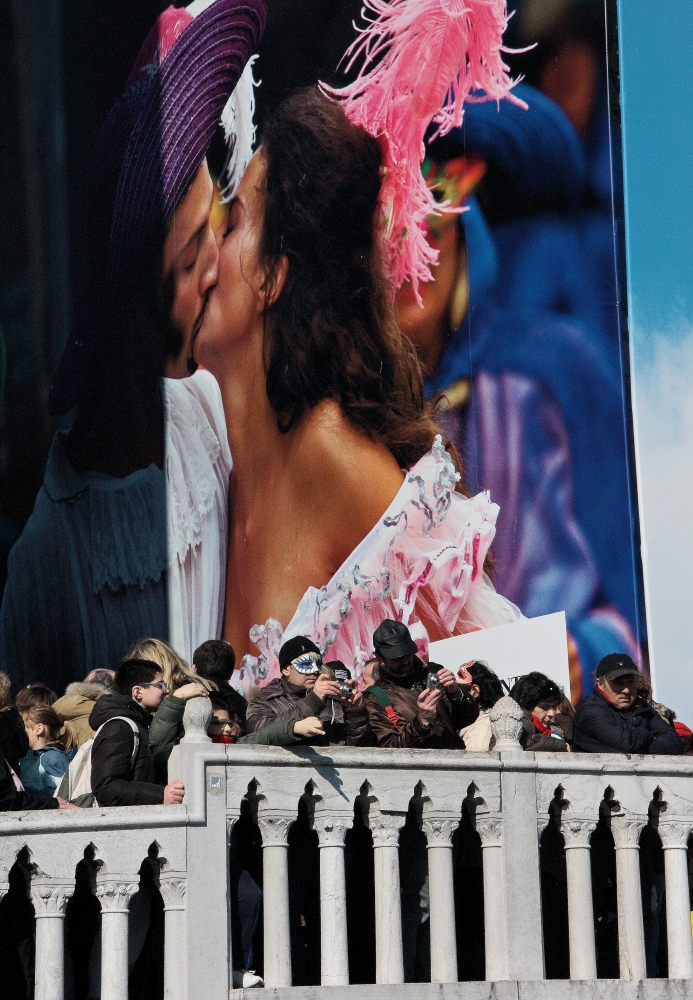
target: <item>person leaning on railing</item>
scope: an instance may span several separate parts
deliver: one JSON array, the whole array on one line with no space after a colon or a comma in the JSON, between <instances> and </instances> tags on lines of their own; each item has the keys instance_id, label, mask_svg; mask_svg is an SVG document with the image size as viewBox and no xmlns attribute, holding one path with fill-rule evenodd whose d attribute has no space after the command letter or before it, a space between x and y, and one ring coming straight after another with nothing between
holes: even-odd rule
<instances>
[{"instance_id":1,"label":"person leaning on railing","mask_svg":"<svg viewBox=\"0 0 693 1000\"><path fill-rule=\"evenodd\" d=\"M583 752L602 753L666 754L679 755L684 753L684 743L674 727L655 710L651 703L638 697L638 668L628 654L612 653L603 658L597 666L595 691L586 697L577 709L574 722L574 750Z\"/></svg>"},{"instance_id":2,"label":"person leaning on railing","mask_svg":"<svg viewBox=\"0 0 693 1000\"><path fill-rule=\"evenodd\" d=\"M557 684L541 673L535 671L518 678L509 695L519 704L523 711L523 731L520 737L520 742L525 750L536 752L562 752L570 750L565 735L556 721L565 694Z\"/></svg>"}]
</instances>

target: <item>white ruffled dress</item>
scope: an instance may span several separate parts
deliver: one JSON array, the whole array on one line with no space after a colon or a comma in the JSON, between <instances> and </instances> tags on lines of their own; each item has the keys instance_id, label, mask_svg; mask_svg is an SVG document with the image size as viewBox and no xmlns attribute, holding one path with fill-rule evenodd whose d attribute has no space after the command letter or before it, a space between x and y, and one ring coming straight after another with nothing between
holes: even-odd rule
<instances>
[{"instance_id":1,"label":"white ruffled dress","mask_svg":"<svg viewBox=\"0 0 693 1000\"><path fill-rule=\"evenodd\" d=\"M438 434L431 450L406 473L404 483L383 516L324 587L307 589L285 631L275 618L252 628L250 638L260 651L260 656L244 656L238 681L245 690L256 684L264 685L279 674L277 655L282 643L295 635L312 637L327 660L341 659L358 679L372 650L372 634L384 618L398 619L407 624L420 652L426 654L430 631L436 639L515 621L523 617L517 607L497 593L482 568L494 535L499 508L485 492L469 499L454 491L459 475Z\"/></svg>"}]
</instances>

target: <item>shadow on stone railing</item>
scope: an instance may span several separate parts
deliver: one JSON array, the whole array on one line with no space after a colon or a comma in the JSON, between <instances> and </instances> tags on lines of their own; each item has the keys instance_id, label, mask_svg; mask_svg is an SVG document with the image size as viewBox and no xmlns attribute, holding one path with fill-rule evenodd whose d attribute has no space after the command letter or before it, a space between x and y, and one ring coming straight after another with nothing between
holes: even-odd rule
<instances>
[{"instance_id":1,"label":"shadow on stone railing","mask_svg":"<svg viewBox=\"0 0 693 1000\"><path fill-rule=\"evenodd\" d=\"M669 977L693 980L693 963L686 851L692 824L693 774L690 759L522 752L522 711L511 698L502 698L490 714L497 749L491 753L382 749L237 746L213 745L205 733L211 706L203 698L186 703L185 738L172 754L168 776L186 782L186 805L0 815L0 897L7 891L9 870L20 858L36 913L36 1000L63 1000L64 916L78 864L90 860L95 895L101 906L101 998L113 1000L126 997L128 914L143 857L154 857L165 914L165 976L167 1000L224 997L231 985L231 930L229 900L229 845L235 823L248 805L262 836L264 912L264 975L268 988L291 987L289 832L301 807L318 838L322 985L345 988L350 981L345 840L357 812L373 836L376 984L397 986L405 979L399 838L411 808L425 837L430 905L431 981L454 983L458 976L453 838L462 820L479 834L483 881L485 976L487 980L542 980L545 974L539 838L551 823L563 842L567 881L570 978L596 979L597 969L592 897L591 836L600 821L613 835L616 862L620 977L644 980L646 965L638 852L640 834L646 825L657 833L664 849Z\"/></svg>"}]
</instances>

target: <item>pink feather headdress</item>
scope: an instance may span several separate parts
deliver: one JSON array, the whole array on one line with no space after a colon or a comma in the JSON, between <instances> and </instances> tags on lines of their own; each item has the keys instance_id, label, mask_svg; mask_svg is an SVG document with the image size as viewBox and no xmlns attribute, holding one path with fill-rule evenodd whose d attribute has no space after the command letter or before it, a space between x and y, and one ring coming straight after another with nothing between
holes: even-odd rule
<instances>
[{"instance_id":1,"label":"pink feather headdress","mask_svg":"<svg viewBox=\"0 0 693 1000\"><path fill-rule=\"evenodd\" d=\"M432 280L430 267L437 262L438 252L427 243L423 226L427 216L446 209L445 203L437 204L423 178L420 167L425 155L424 137L431 122L437 123L439 136L462 123L465 102L508 99L524 107L524 103L512 95L513 82L502 58L502 38L508 19L505 0L372 0L364 0L363 16L369 10L375 14L345 54L347 72L358 58L365 60L355 81L339 90L320 84L324 94L340 103L349 119L383 142L385 169L382 190L384 264L394 292L409 278L419 301L418 283Z\"/></svg>"}]
</instances>

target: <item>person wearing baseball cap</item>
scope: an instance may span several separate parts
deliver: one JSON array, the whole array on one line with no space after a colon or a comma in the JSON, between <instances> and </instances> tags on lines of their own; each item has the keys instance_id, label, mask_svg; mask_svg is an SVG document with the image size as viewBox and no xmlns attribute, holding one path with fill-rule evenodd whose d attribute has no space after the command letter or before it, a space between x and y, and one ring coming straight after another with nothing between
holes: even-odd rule
<instances>
[{"instance_id":1,"label":"person wearing baseball cap","mask_svg":"<svg viewBox=\"0 0 693 1000\"><path fill-rule=\"evenodd\" d=\"M366 689L363 700L369 714L370 724L379 746L448 749L464 749L464 744L458 734L460 729L471 724L478 715L478 708L449 670L434 664L424 664L417 654L417 647L405 623L386 618L373 634L373 646L378 662L378 681ZM436 676L432 685L429 675Z\"/></svg>"},{"instance_id":2,"label":"person wearing baseball cap","mask_svg":"<svg viewBox=\"0 0 693 1000\"><path fill-rule=\"evenodd\" d=\"M161 14L144 43L124 91L109 113L95 144L89 171L89 269L78 317L53 380L48 402L53 414L77 410L70 432L56 434L34 511L10 556L0 622L0 657L19 684L26 684L40 662L46 681L59 690L97 666L118 662L141 636L166 637L188 662L201 641L220 634L224 587L219 557L227 538L230 455L219 386L208 371L190 377L192 344L205 312L208 291L217 278L218 247L209 221L214 194L206 159L207 148L265 28L265 0L213 0L197 15L171 6Z\"/></svg>"},{"instance_id":3,"label":"person wearing baseball cap","mask_svg":"<svg viewBox=\"0 0 693 1000\"><path fill-rule=\"evenodd\" d=\"M316 730L304 741L311 745L373 745L375 741L368 725L368 714L362 705L352 705L341 700L339 685L332 672L324 670L320 648L307 636L296 636L284 642L279 651L278 658L281 674L260 690L256 697L249 701L246 718L248 733L254 733L279 720L315 718Z\"/></svg>"},{"instance_id":4,"label":"person wearing baseball cap","mask_svg":"<svg viewBox=\"0 0 693 1000\"><path fill-rule=\"evenodd\" d=\"M684 754L684 744L674 727L664 720L649 703L639 698L637 692L639 671L631 656L621 653L611 653L601 659L596 668L596 685L594 691L583 700L575 713L573 749L578 752L601 753L655 754Z\"/></svg>"}]
</instances>

